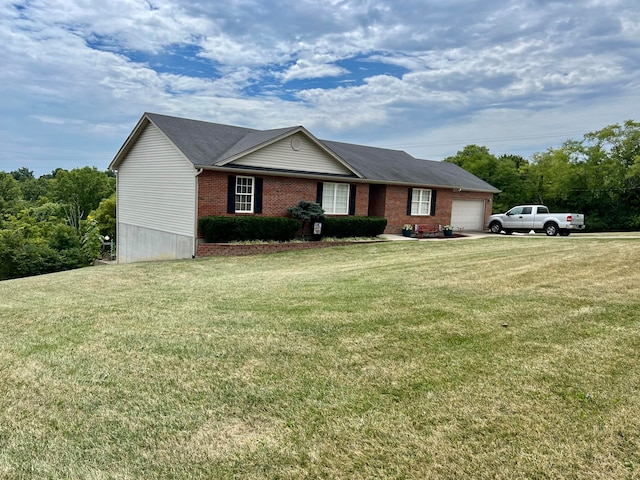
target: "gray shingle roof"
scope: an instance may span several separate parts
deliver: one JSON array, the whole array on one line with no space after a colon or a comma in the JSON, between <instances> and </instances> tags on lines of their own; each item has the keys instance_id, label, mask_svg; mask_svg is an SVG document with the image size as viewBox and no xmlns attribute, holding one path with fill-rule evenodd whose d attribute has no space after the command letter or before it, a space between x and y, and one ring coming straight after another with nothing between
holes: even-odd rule
<instances>
[{"instance_id":1,"label":"gray shingle roof","mask_svg":"<svg viewBox=\"0 0 640 480\"><path fill-rule=\"evenodd\" d=\"M296 131L298 127L290 127L286 128L264 131L256 130L249 132L215 162L217 164L223 163L224 161L242 153L250 150L275 139L290 132Z\"/></svg>"},{"instance_id":2,"label":"gray shingle roof","mask_svg":"<svg viewBox=\"0 0 640 480\"><path fill-rule=\"evenodd\" d=\"M226 153L247 136L258 131L251 129L188 119L150 113L145 113L146 117L150 119L194 165L207 165L212 166L222 158Z\"/></svg>"},{"instance_id":3,"label":"gray shingle roof","mask_svg":"<svg viewBox=\"0 0 640 480\"><path fill-rule=\"evenodd\" d=\"M364 175L366 179L412 184L435 186L459 187L469 190L499 191L491 185L453 163L417 159L405 152L323 140L324 144L328 146L337 154Z\"/></svg>"},{"instance_id":4,"label":"gray shingle roof","mask_svg":"<svg viewBox=\"0 0 640 480\"><path fill-rule=\"evenodd\" d=\"M313 139L326 147L366 179L376 182L385 182L412 185L449 187L480 191L499 192L499 190L458 166L452 163L417 159L403 151L323 140ZM144 115L155 124L195 166L215 166L224 164L226 160L266 144L291 132L299 131L301 127L289 127L271 130L259 130L181 118L151 113Z\"/></svg>"}]
</instances>

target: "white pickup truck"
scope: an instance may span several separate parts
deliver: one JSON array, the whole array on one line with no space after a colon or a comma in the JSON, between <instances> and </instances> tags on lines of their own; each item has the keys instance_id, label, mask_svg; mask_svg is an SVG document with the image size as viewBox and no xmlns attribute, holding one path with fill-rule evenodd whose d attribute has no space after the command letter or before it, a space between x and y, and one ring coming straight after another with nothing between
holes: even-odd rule
<instances>
[{"instance_id":1,"label":"white pickup truck","mask_svg":"<svg viewBox=\"0 0 640 480\"><path fill-rule=\"evenodd\" d=\"M548 207L541 205L520 205L512 208L504 214L495 214L490 216L487 221L487 226L492 233L501 233L503 230L506 234L510 234L515 231L525 232L536 231L543 231L549 236L554 236L559 234L562 236L568 236L571 231L583 230L585 226L583 214L569 213L550 213Z\"/></svg>"}]
</instances>

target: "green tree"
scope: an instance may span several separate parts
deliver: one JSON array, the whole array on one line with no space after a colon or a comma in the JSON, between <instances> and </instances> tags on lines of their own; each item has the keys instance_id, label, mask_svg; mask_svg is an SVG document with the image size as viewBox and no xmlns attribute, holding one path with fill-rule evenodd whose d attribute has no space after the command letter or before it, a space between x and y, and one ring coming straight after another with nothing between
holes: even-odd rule
<instances>
[{"instance_id":1,"label":"green tree","mask_svg":"<svg viewBox=\"0 0 640 480\"><path fill-rule=\"evenodd\" d=\"M586 214L588 228L594 230L626 230L640 228L640 124L630 120L622 124L610 125L598 131L585 134L581 141L572 140L566 142L559 148L552 148L543 153L537 153L532 158L529 176L536 186L539 201L558 211L579 211Z\"/></svg>"},{"instance_id":2,"label":"green tree","mask_svg":"<svg viewBox=\"0 0 640 480\"><path fill-rule=\"evenodd\" d=\"M115 240L116 230L116 195L114 192L112 195L101 201L97 209L91 212L91 216L96 219L99 229L101 235L108 236L113 240Z\"/></svg>"},{"instance_id":3,"label":"green tree","mask_svg":"<svg viewBox=\"0 0 640 480\"><path fill-rule=\"evenodd\" d=\"M0 230L0 280L16 278L77 268L85 263L80 246L80 241L74 229L52 214L41 211L34 215L33 209L19 211L16 215L6 214ZM56 208L47 208L51 212L55 212ZM35 207L36 211L43 207Z\"/></svg>"},{"instance_id":4,"label":"green tree","mask_svg":"<svg viewBox=\"0 0 640 480\"><path fill-rule=\"evenodd\" d=\"M503 155L497 158L497 164L494 174L488 182L502 191L496 196L493 207L494 211L504 212L513 206L519 204L532 202L534 190L531 183L528 179L529 165L526 159L520 156L514 155Z\"/></svg>"},{"instance_id":5,"label":"green tree","mask_svg":"<svg viewBox=\"0 0 640 480\"><path fill-rule=\"evenodd\" d=\"M26 167L22 167L18 169L9 173L19 182L22 182L28 180L34 180L35 178L33 171L30 170Z\"/></svg>"},{"instance_id":6,"label":"green tree","mask_svg":"<svg viewBox=\"0 0 640 480\"><path fill-rule=\"evenodd\" d=\"M586 187L592 194L591 210L601 221L603 228L624 230L640 228L640 215L638 211L640 204L640 123L628 120L621 125L617 124L610 125L598 131L586 134L581 144L584 160L584 175Z\"/></svg>"},{"instance_id":7,"label":"green tree","mask_svg":"<svg viewBox=\"0 0 640 480\"><path fill-rule=\"evenodd\" d=\"M9 213L10 210L15 207L16 202L21 198L21 194L19 184L12 175L5 172L0 172L0 213Z\"/></svg>"},{"instance_id":8,"label":"green tree","mask_svg":"<svg viewBox=\"0 0 640 480\"><path fill-rule=\"evenodd\" d=\"M467 145L463 150L458 152L455 156L447 157L444 161L454 163L501 190L499 194L494 197L493 212L504 211L516 204L531 201L528 197L534 189L525 181L529 166L527 161L522 157L514 155L505 155L498 157L490 153L487 147L475 145ZM523 190L523 185L527 185L529 187Z\"/></svg>"},{"instance_id":9,"label":"green tree","mask_svg":"<svg viewBox=\"0 0 640 480\"><path fill-rule=\"evenodd\" d=\"M301 233L304 239L305 235L310 233L307 228L312 222L321 221L325 219L325 213L321 206L317 202L305 201L303 200L294 206L287 209L289 216L301 222Z\"/></svg>"},{"instance_id":10,"label":"green tree","mask_svg":"<svg viewBox=\"0 0 640 480\"><path fill-rule=\"evenodd\" d=\"M100 252L101 238L96 221L89 222L85 221L85 212L95 209L104 210L104 218L108 219L108 201L102 209L98 208L103 199L115 193L115 180L113 175L88 167L68 171L61 169L54 170L51 175L46 175L36 179L31 171L24 167L10 173L0 172L0 279L15 278L77 268L88 264ZM115 217L115 195L113 195L111 218Z\"/></svg>"},{"instance_id":11,"label":"green tree","mask_svg":"<svg viewBox=\"0 0 640 480\"><path fill-rule=\"evenodd\" d=\"M546 205L553 210L568 208L569 205L574 206L576 202L575 195L581 182L579 168L576 155L580 152L579 144L575 142L567 142L560 148L550 148L546 152L534 154L532 161L534 165L530 172L530 177L536 188L537 202Z\"/></svg>"},{"instance_id":12,"label":"green tree","mask_svg":"<svg viewBox=\"0 0 640 480\"><path fill-rule=\"evenodd\" d=\"M494 176L496 171L498 162L496 157L491 153L487 147L472 144L466 146L454 156L447 157L444 161L453 163L463 168L473 174L486 181ZM493 185L499 188L499 186Z\"/></svg>"},{"instance_id":13,"label":"green tree","mask_svg":"<svg viewBox=\"0 0 640 480\"><path fill-rule=\"evenodd\" d=\"M48 194L49 185L47 179L43 177L37 179L32 171L25 167L23 167L9 173L18 181L21 193L22 199L28 202L35 202Z\"/></svg>"},{"instance_id":14,"label":"green tree","mask_svg":"<svg viewBox=\"0 0 640 480\"><path fill-rule=\"evenodd\" d=\"M100 256L100 252L103 241L103 236L100 234L97 221L90 215L89 215L86 221L83 222L83 233L81 242L82 244L82 251L84 255L85 261L89 264L93 263Z\"/></svg>"},{"instance_id":15,"label":"green tree","mask_svg":"<svg viewBox=\"0 0 640 480\"><path fill-rule=\"evenodd\" d=\"M69 171L61 170L56 170L53 189L56 200L65 205L67 220L70 225L80 232L81 223L91 211L97 208L102 200L115 192L115 179L104 172L100 172L94 167L84 167Z\"/></svg>"}]
</instances>

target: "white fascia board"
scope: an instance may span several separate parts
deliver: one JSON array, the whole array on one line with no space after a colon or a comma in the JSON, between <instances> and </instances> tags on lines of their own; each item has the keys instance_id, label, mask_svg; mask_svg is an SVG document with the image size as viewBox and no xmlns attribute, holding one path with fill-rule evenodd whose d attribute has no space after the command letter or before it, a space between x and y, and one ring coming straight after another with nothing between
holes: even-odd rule
<instances>
[{"instance_id":1,"label":"white fascia board","mask_svg":"<svg viewBox=\"0 0 640 480\"><path fill-rule=\"evenodd\" d=\"M303 126L299 126L278 136L242 152L225 159L223 161L216 163L215 167L223 167L241 158L257 151L265 147L298 133L302 133L313 143L333 159L350 171L359 178L363 179L365 177L334 152L326 146L307 130Z\"/></svg>"}]
</instances>

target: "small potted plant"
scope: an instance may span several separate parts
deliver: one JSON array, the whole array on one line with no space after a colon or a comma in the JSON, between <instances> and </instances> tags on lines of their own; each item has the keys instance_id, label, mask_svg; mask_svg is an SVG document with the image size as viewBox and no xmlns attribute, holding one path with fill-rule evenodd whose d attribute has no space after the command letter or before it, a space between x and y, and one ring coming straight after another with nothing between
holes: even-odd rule
<instances>
[{"instance_id":1,"label":"small potted plant","mask_svg":"<svg viewBox=\"0 0 640 480\"><path fill-rule=\"evenodd\" d=\"M402 235L406 237L412 237L413 231L413 226L410 224L404 224L402 230Z\"/></svg>"},{"instance_id":2,"label":"small potted plant","mask_svg":"<svg viewBox=\"0 0 640 480\"><path fill-rule=\"evenodd\" d=\"M454 227L451 225L445 225L443 228L443 233L445 237L452 237Z\"/></svg>"}]
</instances>

